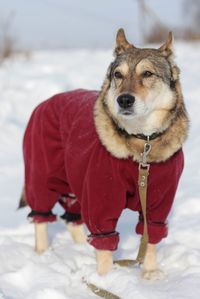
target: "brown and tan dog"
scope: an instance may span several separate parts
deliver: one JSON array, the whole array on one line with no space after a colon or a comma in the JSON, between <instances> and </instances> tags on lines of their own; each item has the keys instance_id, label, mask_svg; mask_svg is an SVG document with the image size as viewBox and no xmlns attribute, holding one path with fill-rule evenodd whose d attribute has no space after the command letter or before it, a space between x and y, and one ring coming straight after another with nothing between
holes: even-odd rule
<instances>
[{"instance_id":1,"label":"brown and tan dog","mask_svg":"<svg viewBox=\"0 0 200 299\"><path fill-rule=\"evenodd\" d=\"M95 128L101 143L111 155L112 157L123 160L131 158L135 163L140 162L141 156L146 138L150 138L151 142L151 150L147 158L148 163L158 163L165 162L180 150L187 136L188 130L188 119L181 90L179 78L179 69L174 61L173 48L173 38L171 32L166 42L159 49L137 48L128 42L122 28L117 32L115 52L115 60L110 64L102 89L98 95L97 99L94 106L94 116ZM143 276L148 279L160 278L160 272L156 263L156 250L154 244L149 243L143 265ZM112 251L108 250L97 250L97 269L99 274L105 274L111 269L113 264L112 257ZM35 223L36 241L36 250L39 252L44 251L48 246L47 227L47 223ZM69 231L76 242L83 242L85 239L81 225L68 224ZM23 199L20 205L23 206Z\"/></svg>"}]
</instances>

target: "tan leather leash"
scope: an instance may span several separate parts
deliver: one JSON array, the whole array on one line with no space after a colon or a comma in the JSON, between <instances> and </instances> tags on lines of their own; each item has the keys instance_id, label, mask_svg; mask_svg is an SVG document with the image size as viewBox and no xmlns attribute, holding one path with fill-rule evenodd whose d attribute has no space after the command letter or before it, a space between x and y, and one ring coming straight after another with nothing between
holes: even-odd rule
<instances>
[{"instance_id":1,"label":"tan leather leash","mask_svg":"<svg viewBox=\"0 0 200 299\"><path fill-rule=\"evenodd\" d=\"M114 261L114 264L116 264L122 267L125 267L142 263L144 259L146 253L148 241L147 219L146 215L147 197L148 176L149 174L150 164L147 163L147 157L149 153L151 150L151 146L149 142L149 138L147 136L147 141L144 145L144 149L142 154L141 155L141 160L139 164L139 174L138 178L139 194L142 211L144 222L144 229L139 248L138 254L135 260L127 259L118 260ZM107 299L121 299L121 298L114 294L104 289L100 288L93 284L88 282L84 279L83 280L83 281L93 293L100 297Z\"/></svg>"}]
</instances>

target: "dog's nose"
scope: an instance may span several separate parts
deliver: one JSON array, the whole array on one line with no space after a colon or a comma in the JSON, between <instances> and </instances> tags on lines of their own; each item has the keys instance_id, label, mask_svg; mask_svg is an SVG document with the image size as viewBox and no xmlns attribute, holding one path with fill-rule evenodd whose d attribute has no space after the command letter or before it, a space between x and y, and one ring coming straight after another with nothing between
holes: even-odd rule
<instances>
[{"instance_id":1,"label":"dog's nose","mask_svg":"<svg viewBox=\"0 0 200 299\"><path fill-rule=\"evenodd\" d=\"M120 95L117 99L117 101L120 107L124 109L126 109L132 107L132 105L133 105L135 101L135 97L131 95L127 94L124 94Z\"/></svg>"}]
</instances>

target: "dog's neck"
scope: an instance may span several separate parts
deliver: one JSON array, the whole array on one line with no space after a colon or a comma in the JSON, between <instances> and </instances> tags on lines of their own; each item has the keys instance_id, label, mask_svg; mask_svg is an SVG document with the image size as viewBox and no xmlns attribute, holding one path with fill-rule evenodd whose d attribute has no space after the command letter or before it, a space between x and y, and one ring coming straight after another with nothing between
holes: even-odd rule
<instances>
[{"instance_id":1,"label":"dog's neck","mask_svg":"<svg viewBox=\"0 0 200 299\"><path fill-rule=\"evenodd\" d=\"M113 117L113 122L115 126L119 133L127 137L134 137L145 140L149 137L149 140L152 140L160 136L167 130L170 125L170 122L171 118L167 118L168 112L166 111L154 111L156 112L143 116L137 116L132 119L125 119L121 118L116 121ZM160 114L162 114L162 118L161 119Z\"/></svg>"},{"instance_id":2,"label":"dog's neck","mask_svg":"<svg viewBox=\"0 0 200 299\"><path fill-rule=\"evenodd\" d=\"M127 137L125 138L129 138L133 137L147 141L150 141L155 139L159 137L163 134L164 134L165 131L159 132L153 132L155 133L144 135L146 134L140 133L136 133L138 134L130 133L132 134L127 133L127 131L119 127L115 124L116 125L116 129L120 135Z\"/></svg>"},{"instance_id":3,"label":"dog's neck","mask_svg":"<svg viewBox=\"0 0 200 299\"><path fill-rule=\"evenodd\" d=\"M153 112L155 113L149 113L148 115L142 116L135 116L131 119L126 119L122 118L122 117L118 119L118 126L122 129L126 131L129 135L133 135L142 134L148 136L152 135L152 134L161 132L160 128L162 128L163 132L169 124L166 124L164 130L163 127L163 120L158 116L162 113L163 116L163 112L157 111Z\"/></svg>"},{"instance_id":4,"label":"dog's neck","mask_svg":"<svg viewBox=\"0 0 200 299\"><path fill-rule=\"evenodd\" d=\"M147 139L152 140L161 136L167 130L175 116L173 112L174 108L170 109L171 110L162 109L155 111L153 111L145 115L138 115L131 118L126 118L118 116L116 119L110 112L105 102L103 102L103 106L106 112L112 121L115 128L119 134L124 136L127 138L135 137L140 139L147 140Z\"/></svg>"}]
</instances>

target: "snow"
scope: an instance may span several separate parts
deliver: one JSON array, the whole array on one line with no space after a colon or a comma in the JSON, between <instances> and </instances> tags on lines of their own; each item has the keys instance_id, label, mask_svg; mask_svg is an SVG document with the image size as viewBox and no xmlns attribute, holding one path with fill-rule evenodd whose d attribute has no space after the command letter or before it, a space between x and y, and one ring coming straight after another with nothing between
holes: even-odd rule
<instances>
[{"instance_id":1,"label":"snow","mask_svg":"<svg viewBox=\"0 0 200 299\"><path fill-rule=\"evenodd\" d=\"M44 254L39 255L34 252L34 234L33 225L29 224L26 219L29 208L20 211L16 210L23 183L23 168L21 146L24 129L31 112L37 104L55 93L80 87L92 89L99 89L105 74L106 69L112 57L111 51L99 50L42 51L33 53L29 58L18 56L0 66L0 188L1 192L0 205L0 299L87 299L98 298L89 291L82 281L83 277L96 284L113 292L123 299L153 299L157 298L164 299L200 299L200 283L200 223L199 219L200 207L199 185L200 179L199 155L200 137L199 130L200 120L198 111L200 88L199 82L200 60L200 44L183 44L176 45L177 60L182 72L181 76L186 105L191 119L190 136L184 147L185 155L185 169L179 187L173 209L169 218L169 236L158 245L158 259L166 277L160 281L146 281L141 279L139 267L121 268L117 267L104 277L99 277L95 270L95 252L90 245L78 245L73 243L63 223L59 222L49 225L49 231L51 246ZM116 258L132 258L136 256L139 243L139 238L134 232L137 215L132 212L125 210L119 222L118 229L121 234L121 240L118 251L114 253ZM54 207L58 214L63 213L59 207Z\"/></svg>"}]
</instances>

